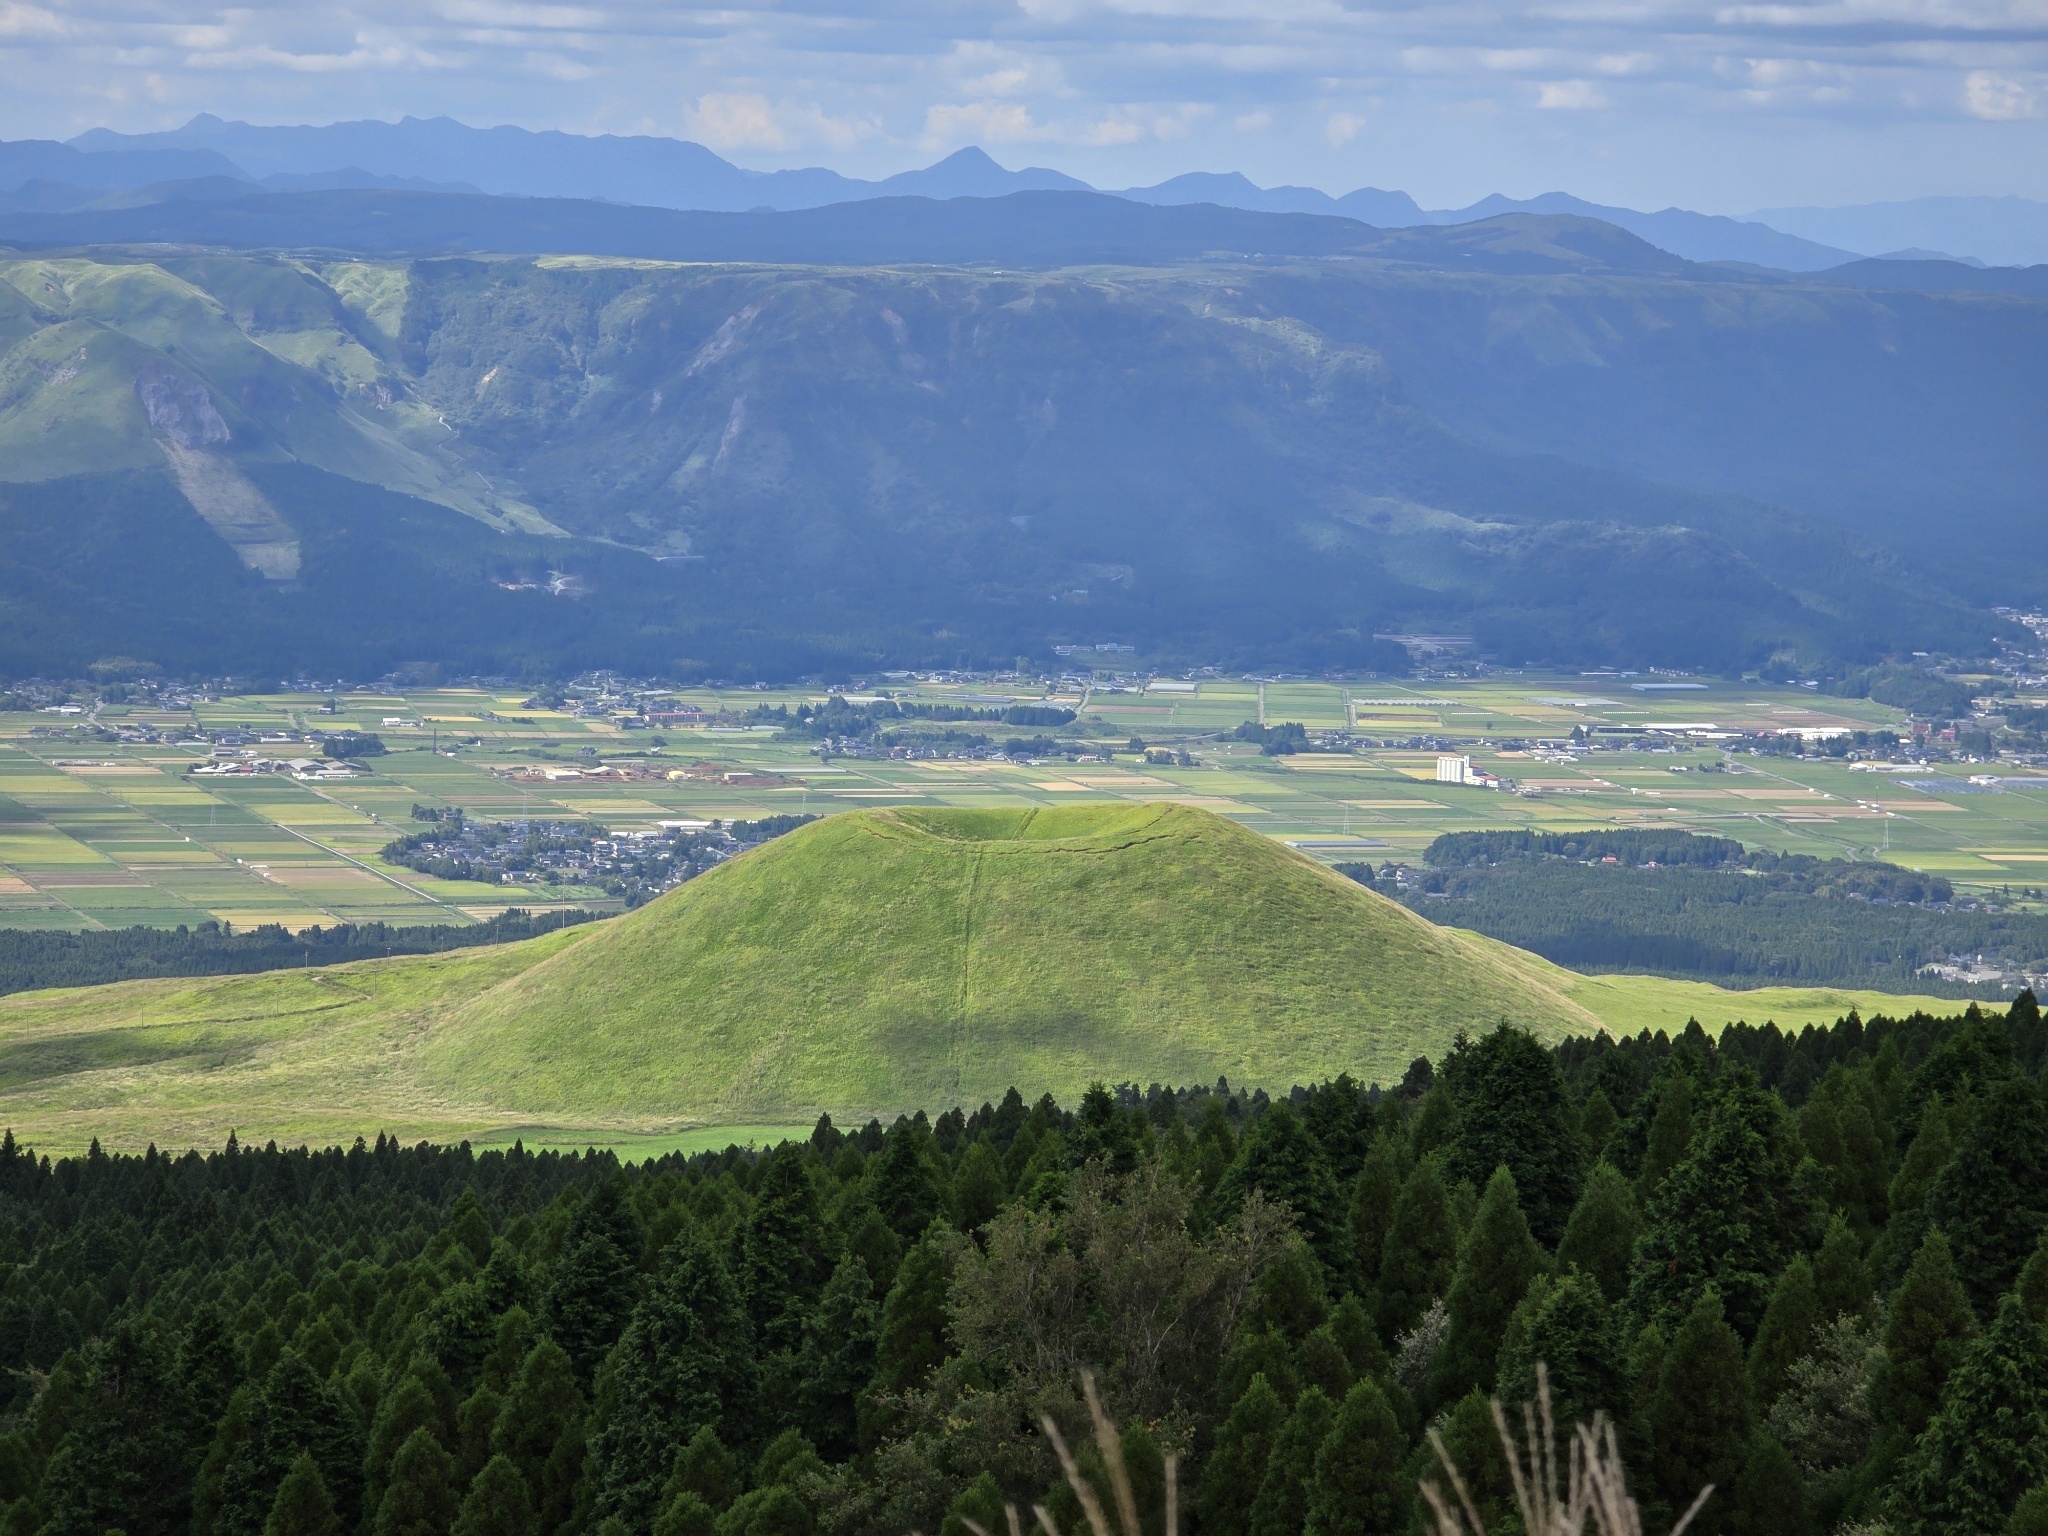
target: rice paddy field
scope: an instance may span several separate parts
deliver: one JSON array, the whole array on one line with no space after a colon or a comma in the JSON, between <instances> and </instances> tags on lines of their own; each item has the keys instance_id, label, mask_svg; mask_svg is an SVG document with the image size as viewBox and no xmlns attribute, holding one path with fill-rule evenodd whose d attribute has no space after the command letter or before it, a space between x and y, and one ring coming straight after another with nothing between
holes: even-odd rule
<instances>
[{"instance_id":1,"label":"rice paddy field","mask_svg":"<svg viewBox=\"0 0 2048 1536\"><path fill-rule=\"evenodd\" d=\"M317 695L223 697L174 711L107 704L93 723L111 730L148 725L168 737L164 744L111 744L48 714L0 714L0 926L66 928L193 924L466 923L509 907L608 906L600 890L445 881L383 862L378 850L409 829L413 806L459 807L473 818L581 818L629 832L668 820L753 817L890 805L984 807L1165 800L1213 810L1325 861L1415 859L1439 832L1504 827L1682 826L1780 850L1887 859L1971 885L2027 887L2048 870L2048 772L1956 765L1890 766L1726 753L1731 732L1902 728L1903 718L1885 706L1768 685L1522 675L1467 682L1143 681L1085 688L915 679L878 684L902 702L1064 703L1100 745L1099 762L830 758L767 727L682 725L630 730L604 711L530 708L524 692L452 689L342 694L329 714ZM375 731L390 749L355 780L306 782L283 775L193 778L212 749L200 732ZM1265 720L1426 745L1272 757L1224 737L1244 720ZM673 702L728 721L755 707L823 700L822 689L676 690ZM1568 755L1539 745L1562 742L1575 727L1689 730L1678 750L1648 750L1627 740ZM1435 782L1440 741L1520 786L1513 792ZM1159 767L1126 749L1130 737L1193 755L1197 766Z\"/></svg>"}]
</instances>

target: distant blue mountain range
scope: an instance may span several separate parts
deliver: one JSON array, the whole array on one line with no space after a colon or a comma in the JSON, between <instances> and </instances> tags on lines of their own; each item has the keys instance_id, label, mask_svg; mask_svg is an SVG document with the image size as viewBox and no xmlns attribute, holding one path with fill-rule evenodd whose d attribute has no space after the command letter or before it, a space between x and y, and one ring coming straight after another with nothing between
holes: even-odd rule
<instances>
[{"instance_id":1,"label":"distant blue mountain range","mask_svg":"<svg viewBox=\"0 0 2048 1536\"><path fill-rule=\"evenodd\" d=\"M869 182L819 167L767 172L743 169L696 142L649 136L585 136L512 127L474 128L445 117L266 128L201 114L173 131L130 135L97 128L64 143L37 140L0 143L0 210L50 212L122 205L134 190L172 183L182 201L220 195L217 178L288 191L392 189L591 199L653 207L710 211L793 210L880 197L993 197L1021 191L1096 190L1076 178L1046 168L1005 169L979 148L966 148L924 168ZM2015 198L1943 198L1845 208L1777 208L1740 219L1669 208L1653 212L1596 204L1557 191L1521 201L1495 194L1461 210L1423 210L1406 192L1364 188L1339 196L1300 186L1259 187L1239 173L1194 172L1115 195L1155 205L1208 204L1264 212L1335 214L1383 228L1460 224L1507 213L1568 214L1600 219L1687 260L1734 262L1791 271L1817 271L1875 255L2017 264L2048 261L2048 204Z\"/></svg>"},{"instance_id":2,"label":"distant blue mountain range","mask_svg":"<svg viewBox=\"0 0 2048 1536\"><path fill-rule=\"evenodd\" d=\"M1315 189L1298 187L1258 188L1240 174L1189 173L1152 187L1129 189L1121 195L1158 204L1205 202L1259 210L1343 214L1383 228L1465 223L1513 212L1579 215L1611 223L1669 252L1694 261L1734 261L1792 271L1820 271L1874 253L1801 238L1758 223L1670 208L1652 213L1591 203L1564 193L1549 193L1523 201L1494 194L1462 210L1422 210L1407 193L1366 188L1335 198Z\"/></svg>"}]
</instances>

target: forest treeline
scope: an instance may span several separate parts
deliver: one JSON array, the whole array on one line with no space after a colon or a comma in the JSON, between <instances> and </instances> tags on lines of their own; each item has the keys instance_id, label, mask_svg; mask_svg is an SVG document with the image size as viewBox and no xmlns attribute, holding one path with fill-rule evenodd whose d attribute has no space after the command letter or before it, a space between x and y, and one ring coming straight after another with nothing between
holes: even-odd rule
<instances>
[{"instance_id":1,"label":"forest treeline","mask_svg":"<svg viewBox=\"0 0 2048 1536\"><path fill-rule=\"evenodd\" d=\"M594 919L597 914L574 910L536 913L513 908L473 925L394 925L378 922L313 926L296 932L275 923L242 928L213 921L170 929L140 927L72 932L0 928L0 994L45 988L94 985L147 978L241 974L514 942Z\"/></svg>"},{"instance_id":2,"label":"forest treeline","mask_svg":"<svg viewBox=\"0 0 2048 1536\"><path fill-rule=\"evenodd\" d=\"M1399 876L1392 866L1344 865L1342 871L1444 925L1473 929L1578 971L1638 972L1712 981L1724 985L1829 984L1963 997L1982 990L1920 974L1923 966L1978 954L2030 975L2048 964L2048 916L1985 901L1956 905L1950 881L1889 864L1747 850L1733 840L1662 829L1580 833L1482 832L1443 835L1425 851L1425 868Z\"/></svg>"},{"instance_id":3,"label":"forest treeline","mask_svg":"<svg viewBox=\"0 0 2048 1536\"><path fill-rule=\"evenodd\" d=\"M1945 904L1954 900L1953 884L1946 879L1881 861L1831 859L1746 846L1734 839L1667 828L1620 828L1562 832L1515 830L1445 833L1434 839L1424 851L1424 862L1432 871L1486 867L1519 860L1554 860L1654 868L1687 867L1749 872L1762 876L1771 889L1816 895L1913 904Z\"/></svg>"},{"instance_id":4,"label":"forest treeline","mask_svg":"<svg viewBox=\"0 0 2048 1536\"><path fill-rule=\"evenodd\" d=\"M0 1536L896 1536L1001 1529L1003 1503L1043 1504L1061 1532L1085 1523L1037 1422L1047 1412L1085 1443L1078 1377L1093 1371L1117 1420L1146 1530L1161 1531L1167 1455L1178 1457L1181 1518L1200 1536L1369 1536L1420 1530L1416 1481L1435 1467L1424 1431L1438 1427L1491 1530L1507 1530L1511 1496L1486 1397L1526 1398L1542 1361L1561 1415L1610 1411L1653 1528L1714 1484L1698 1528L1709 1536L1802 1536L1849 1527L1904 1536L2037 1536L2048 1517L2048 1030L2028 993L2006 1013L1732 1030L1542 1044L1503 1024L1381 1091L1344 1077L1284 1094L1094 1086L1070 1109L1046 1095L841 1130L822 1117L808 1141L622 1165L610 1155L373 1144L48 1158L0 1140Z\"/></svg>"},{"instance_id":5,"label":"forest treeline","mask_svg":"<svg viewBox=\"0 0 2048 1536\"><path fill-rule=\"evenodd\" d=\"M1022 727L1064 726L1076 720L1075 710L1057 706L1016 704L994 707L939 703L904 703L885 698L850 704L843 695L830 694L822 704L801 703L793 712L787 705L758 706L744 716L750 723L780 725L784 739L814 740L867 737L899 722L986 723Z\"/></svg>"}]
</instances>

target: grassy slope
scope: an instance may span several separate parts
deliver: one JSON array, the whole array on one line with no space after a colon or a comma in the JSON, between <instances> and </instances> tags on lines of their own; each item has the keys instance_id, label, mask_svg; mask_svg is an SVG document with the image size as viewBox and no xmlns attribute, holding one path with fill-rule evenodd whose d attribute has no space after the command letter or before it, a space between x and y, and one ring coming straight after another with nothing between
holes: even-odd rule
<instances>
[{"instance_id":1,"label":"grassy slope","mask_svg":"<svg viewBox=\"0 0 2048 1536\"><path fill-rule=\"evenodd\" d=\"M181 374L198 373L231 427L230 455L272 460L285 455L344 476L442 504L499 526L484 483L434 453L446 434L429 409L410 400L392 368L345 327L351 304L312 274L288 262L224 257L187 257L151 263L75 259L0 261L0 481L41 480L110 469L159 467L161 459L133 393L134 376L143 359L173 360ZM402 303L403 277L368 268L346 274L373 341L383 342L394 285Z\"/></svg>"},{"instance_id":2,"label":"grassy slope","mask_svg":"<svg viewBox=\"0 0 2048 1536\"><path fill-rule=\"evenodd\" d=\"M235 1128L246 1138L334 1143L385 1128L438 1139L513 1121L479 1112L473 1103L439 1101L410 1081L410 1053L432 1018L452 1002L497 984L587 933L575 928L519 945L254 976L149 981L0 998L0 1118L41 1147L81 1147L93 1136L123 1147L217 1145Z\"/></svg>"},{"instance_id":3,"label":"grassy slope","mask_svg":"<svg viewBox=\"0 0 2048 1536\"><path fill-rule=\"evenodd\" d=\"M1783 1025L1946 1002L1795 988L1735 994L1703 984L1619 976L1581 977L1477 935L1439 929L1255 834L1202 812L1172 807L1075 807L1047 812L860 812L830 819L751 854L629 918L497 949L238 978L160 981L0 998L0 1121L41 1147L217 1144L231 1127L254 1139L341 1141L382 1128L410 1137L579 1138L637 1146L690 1125L791 1127L828 1108L836 1117L994 1098L1010 1085L1070 1094L1090 1078L1290 1084L1345 1069L1388 1081L1417 1053L1438 1054L1457 1030L1507 1015L1551 1038L1604 1024L1617 1031L1773 1017Z\"/></svg>"},{"instance_id":4,"label":"grassy slope","mask_svg":"<svg viewBox=\"0 0 2048 1536\"><path fill-rule=\"evenodd\" d=\"M1502 961L1513 952L1431 925L1239 825L1189 807L1076 807L1042 811L877 811L840 816L777 842L455 1012L420 1050L422 1079L555 1114L591 1111L751 1120L819 1105L841 1113L999 1096L1009 1084L1074 1085L1098 1075L1162 1081L1291 1081L1344 1063L1384 1079L1519 994L1513 1011L1551 1037L1595 1022L1534 974Z\"/></svg>"}]
</instances>

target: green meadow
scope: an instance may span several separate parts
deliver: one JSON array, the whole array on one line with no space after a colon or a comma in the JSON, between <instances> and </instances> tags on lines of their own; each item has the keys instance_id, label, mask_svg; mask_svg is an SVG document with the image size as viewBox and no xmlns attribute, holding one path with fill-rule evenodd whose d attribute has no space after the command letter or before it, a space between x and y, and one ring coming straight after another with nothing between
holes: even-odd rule
<instances>
[{"instance_id":1,"label":"green meadow","mask_svg":"<svg viewBox=\"0 0 2048 1536\"><path fill-rule=\"evenodd\" d=\"M1191 902L1178 872L1157 897L1182 908L1167 952L1103 949L992 927L956 955L918 931L896 947L931 963L878 989L859 934L922 921L938 931L960 904L937 878L912 880L921 902L859 885L811 839L804 873L756 854L621 922L508 947L262 976L153 982L0 999L0 1118L45 1146L216 1144L228 1134L320 1143L382 1128L405 1136L657 1148L789 1133L826 1108L843 1117L1024 1089L1071 1092L1094 1074L1288 1085L1342 1066L1387 1081L1458 1028L1509 1016L1556 1035L1772 1019L1785 1027L1955 1003L1828 989L1726 990L1651 976L1581 976L1477 936L1435 928L1379 902L1357 931L1406 934L1403 943L1348 962L1308 908L1364 895L1316 864L1417 859L1444 830L1680 826L1781 850L1890 860L1981 886L2027 886L2048 860L2048 776L1982 793L1957 769L1861 771L1841 762L1727 755L1709 738L1681 751L1600 750L1567 760L1534 747L1582 724L1876 729L1902 723L1884 706L1762 685L1640 692L1627 679L1570 677L1353 684L1204 678L1171 686L1052 686L896 678L880 685L908 702L1043 702L1076 709L1089 760L819 758L806 743L742 721L750 709L822 700L819 689L674 690L718 724L629 730L605 712L533 709L520 691L441 688L341 695L331 713L305 693L218 698L175 712L108 704L98 725L156 727L170 744L110 744L48 714L0 715L0 926L65 929L188 924L466 923L511 907L616 906L596 888L441 881L379 858L421 804L479 816L584 819L631 831L667 820L856 812L1050 817L1212 812L1238 859L1262 850L1316 894L1272 905L1259 932L1284 955L1251 982L1213 971L1248 943L1235 894ZM208 750L191 732L229 728L376 731L391 750L349 781L191 777ZM1260 715L1388 739L1449 741L1528 791L1515 794L1434 782L1436 750L1399 747L1269 758L1228 733ZM1125 909L1079 901L1052 884L1046 900L1090 914L1091 934L1117 935ZM978 976L979 1013L932 993L961 972ZM797 1051L786 1030L827 1016L845 1023ZM767 880L747 924L713 918ZM1194 759L1167 767L1131 751L1131 737ZM1167 1020L1172 1038L1145 1042L1119 1020ZM784 933L759 912L833 917ZM976 1017L999 1051L939 1020Z\"/></svg>"},{"instance_id":2,"label":"green meadow","mask_svg":"<svg viewBox=\"0 0 2048 1536\"><path fill-rule=\"evenodd\" d=\"M1071 1094L1096 1077L1286 1087L1348 1069L1363 1079L1393 1082L1416 1054L1440 1055L1456 1033L1510 1018L1545 1037L1771 1019L1786 1027L1831 1022L1847 1011L1955 1010L1955 1002L1817 989L1730 993L1708 985L1632 976L1583 977L1479 936L1434 926L1273 842L1200 810L1154 804L981 812L886 810L835 818L772 843L615 922L494 948L241 977L139 982L0 998L0 1121L39 1147L218 1145L232 1129L245 1140L326 1144L387 1130L405 1139L665 1149L790 1135L825 1109L841 1121L1000 1097L1006 1087Z\"/></svg>"}]
</instances>

